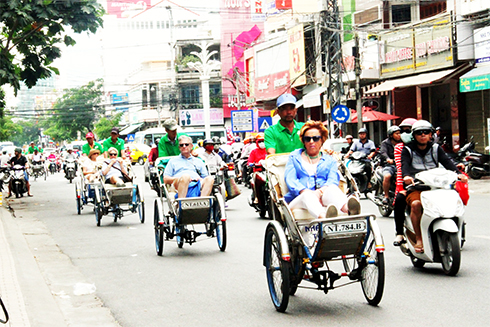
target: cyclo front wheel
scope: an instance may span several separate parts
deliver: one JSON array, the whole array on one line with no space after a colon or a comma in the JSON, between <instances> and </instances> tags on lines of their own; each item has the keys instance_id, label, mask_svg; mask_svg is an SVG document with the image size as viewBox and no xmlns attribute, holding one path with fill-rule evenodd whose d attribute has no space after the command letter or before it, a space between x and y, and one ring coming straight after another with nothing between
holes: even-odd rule
<instances>
[{"instance_id":1,"label":"cyclo front wheel","mask_svg":"<svg viewBox=\"0 0 490 327\"><path fill-rule=\"evenodd\" d=\"M283 260L281 256L282 251L281 244L279 241L278 231L273 226L268 226L266 230L264 256L264 262L266 269L266 273L269 290L273 304L277 311L283 312L287 309L290 291L290 284L288 263Z\"/></svg>"},{"instance_id":2,"label":"cyclo front wheel","mask_svg":"<svg viewBox=\"0 0 490 327\"><path fill-rule=\"evenodd\" d=\"M161 224L163 212L162 207L159 202L159 198L155 200L154 211L154 223L155 241L156 251L158 256L163 256L164 244L165 235L164 230L164 224Z\"/></svg>"},{"instance_id":3,"label":"cyclo front wheel","mask_svg":"<svg viewBox=\"0 0 490 327\"><path fill-rule=\"evenodd\" d=\"M216 226L216 236L218 244L220 251L224 252L226 250L227 240L226 220L221 220L225 215L225 211L223 198L222 198L221 194L216 194L215 197L216 198L215 205L215 214L214 218Z\"/></svg>"},{"instance_id":4,"label":"cyclo front wheel","mask_svg":"<svg viewBox=\"0 0 490 327\"><path fill-rule=\"evenodd\" d=\"M385 278L385 273L384 252L377 252L373 233L371 232L368 238L364 252L366 256L366 264L361 273L361 284L364 295L368 303L374 306L378 305L381 300L383 294Z\"/></svg>"}]
</instances>

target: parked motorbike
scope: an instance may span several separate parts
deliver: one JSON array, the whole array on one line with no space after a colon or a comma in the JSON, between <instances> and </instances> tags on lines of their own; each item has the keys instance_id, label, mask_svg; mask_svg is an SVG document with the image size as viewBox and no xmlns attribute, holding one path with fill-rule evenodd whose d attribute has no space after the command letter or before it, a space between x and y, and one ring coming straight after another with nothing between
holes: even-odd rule
<instances>
[{"instance_id":1,"label":"parked motorbike","mask_svg":"<svg viewBox=\"0 0 490 327\"><path fill-rule=\"evenodd\" d=\"M347 165L349 171L356 183L360 193L366 194L371 191L368 189L369 181L367 172L372 169L371 163L366 154L360 151L355 152L349 157L350 161Z\"/></svg>"},{"instance_id":2,"label":"parked motorbike","mask_svg":"<svg viewBox=\"0 0 490 327\"><path fill-rule=\"evenodd\" d=\"M490 175L490 155L486 154L483 154L475 152L472 152L467 155L465 159L467 163L467 174L473 179L480 179L481 177Z\"/></svg>"},{"instance_id":3,"label":"parked motorbike","mask_svg":"<svg viewBox=\"0 0 490 327\"><path fill-rule=\"evenodd\" d=\"M383 204L384 197L383 182L384 177L383 174L383 168L379 161L380 161L379 156L373 160L373 166L375 167L373 175L371 179L372 188L373 192L366 193L366 195L378 208L381 215L385 217L389 217L392 212L394 208L393 204L395 195L396 183L396 173L391 179L389 194L389 199L388 204Z\"/></svg>"},{"instance_id":4,"label":"parked motorbike","mask_svg":"<svg viewBox=\"0 0 490 327\"><path fill-rule=\"evenodd\" d=\"M255 171L251 175L250 183L251 183L252 192L248 200L249 205L255 209L259 214L261 218L265 218L267 212L269 219L273 218L270 195L267 184L267 181L265 172L265 168L259 164L255 164Z\"/></svg>"},{"instance_id":5,"label":"parked motorbike","mask_svg":"<svg viewBox=\"0 0 490 327\"><path fill-rule=\"evenodd\" d=\"M424 253L417 253L413 247L416 243L414 230L409 214L405 220L405 237L407 242L400 246L403 253L411 258L412 265L420 269L426 262L433 263L442 263L443 271L448 275L455 276L460 269L461 249L464 238L464 217L465 207L458 193L454 188L458 175L454 172L448 171L443 168L436 168L415 174L415 183L407 188L408 192L415 190L421 190L421 201L424 209L420 224L424 249Z\"/></svg>"},{"instance_id":6,"label":"parked motorbike","mask_svg":"<svg viewBox=\"0 0 490 327\"><path fill-rule=\"evenodd\" d=\"M70 183L72 183L72 180L75 178L76 174L76 159L68 158L70 159L66 159L65 168L65 178L69 180Z\"/></svg>"},{"instance_id":7,"label":"parked motorbike","mask_svg":"<svg viewBox=\"0 0 490 327\"><path fill-rule=\"evenodd\" d=\"M15 166L10 169L10 175L11 189L14 194L15 194L16 198L23 197L24 193L27 193L27 185L24 174L25 169L26 168L20 165L13 165Z\"/></svg>"}]
</instances>

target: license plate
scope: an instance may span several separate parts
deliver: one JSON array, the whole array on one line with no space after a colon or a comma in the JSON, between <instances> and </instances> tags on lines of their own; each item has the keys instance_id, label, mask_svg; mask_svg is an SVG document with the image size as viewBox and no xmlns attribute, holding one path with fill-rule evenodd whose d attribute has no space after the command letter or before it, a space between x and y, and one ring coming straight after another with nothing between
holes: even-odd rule
<instances>
[{"instance_id":1,"label":"license plate","mask_svg":"<svg viewBox=\"0 0 490 327\"><path fill-rule=\"evenodd\" d=\"M328 234L343 233L355 232L366 231L366 222L364 221L357 221L353 222L344 222L340 223L328 224L324 226L324 233Z\"/></svg>"}]
</instances>

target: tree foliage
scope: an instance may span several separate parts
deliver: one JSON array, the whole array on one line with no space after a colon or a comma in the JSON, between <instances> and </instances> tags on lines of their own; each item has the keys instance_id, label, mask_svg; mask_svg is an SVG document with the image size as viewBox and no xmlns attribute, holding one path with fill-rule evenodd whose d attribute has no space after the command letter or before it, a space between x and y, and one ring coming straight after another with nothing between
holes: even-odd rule
<instances>
[{"instance_id":1,"label":"tree foliage","mask_svg":"<svg viewBox=\"0 0 490 327\"><path fill-rule=\"evenodd\" d=\"M117 127L120 120L123 114L122 112L119 113L109 118L103 117L97 122L95 129L95 133L99 139L104 139L109 137L111 132L112 127Z\"/></svg>"},{"instance_id":2,"label":"tree foliage","mask_svg":"<svg viewBox=\"0 0 490 327\"><path fill-rule=\"evenodd\" d=\"M39 128L35 120L19 120L14 124L9 127L9 123L6 124L5 129L9 131L8 133L9 135L4 139L14 142L14 144L19 145L27 144L32 141L36 142L39 138Z\"/></svg>"},{"instance_id":3,"label":"tree foliage","mask_svg":"<svg viewBox=\"0 0 490 327\"><path fill-rule=\"evenodd\" d=\"M51 66L54 60L61 56L59 45L64 44L68 46L75 44L75 40L65 33L65 28L69 27L76 33L87 31L93 33L102 26L104 10L97 0L9 0L0 2L0 86L8 84L14 88L15 92L19 90L22 81L29 88L36 85L37 80L49 77L54 73L59 74L58 69Z\"/></svg>"},{"instance_id":4,"label":"tree foliage","mask_svg":"<svg viewBox=\"0 0 490 327\"><path fill-rule=\"evenodd\" d=\"M41 123L41 127L46 128L43 133L57 140L73 140L77 138L78 130L83 134L94 129L94 125L97 118L104 113L104 109L100 105L102 101L103 89L103 79L89 82L88 84L81 87L64 90L64 94L56 100L52 110L52 116L48 118Z\"/></svg>"}]
</instances>

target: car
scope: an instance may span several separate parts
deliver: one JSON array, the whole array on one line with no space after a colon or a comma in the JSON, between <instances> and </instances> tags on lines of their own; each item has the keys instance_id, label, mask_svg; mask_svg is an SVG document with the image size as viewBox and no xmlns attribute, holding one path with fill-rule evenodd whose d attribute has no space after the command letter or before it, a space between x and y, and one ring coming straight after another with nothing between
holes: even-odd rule
<instances>
[{"instance_id":1,"label":"car","mask_svg":"<svg viewBox=\"0 0 490 327\"><path fill-rule=\"evenodd\" d=\"M327 139L323 145L323 149L326 150L332 150L338 153L342 152L342 148L349 146L349 145L347 141L345 138L336 138L334 139Z\"/></svg>"},{"instance_id":2,"label":"car","mask_svg":"<svg viewBox=\"0 0 490 327\"><path fill-rule=\"evenodd\" d=\"M131 160L133 165L137 163L138 163L143 166L148 156L151 149L150 147L145 144L133 143L130 144L125 144L125 148L129 147L131 154L130 153Z\"/></svg>"}]
</instances>

